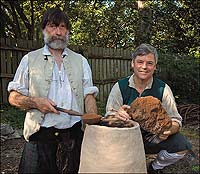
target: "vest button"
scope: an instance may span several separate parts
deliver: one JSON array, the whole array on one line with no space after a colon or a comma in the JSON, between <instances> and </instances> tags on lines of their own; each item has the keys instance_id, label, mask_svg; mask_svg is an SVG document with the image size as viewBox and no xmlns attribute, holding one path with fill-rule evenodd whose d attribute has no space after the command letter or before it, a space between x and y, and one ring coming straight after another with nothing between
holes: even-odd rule
<instances>
[{"instance_id":1,"label":"vest button","mask_svg":"<svg viewBox=\"0 0 200 174\"><path fill-rule=\"evenodd\" d=\"M54 135L57 136L59 135L59 132L55 132Z\"/></svg>"}]
</instances>

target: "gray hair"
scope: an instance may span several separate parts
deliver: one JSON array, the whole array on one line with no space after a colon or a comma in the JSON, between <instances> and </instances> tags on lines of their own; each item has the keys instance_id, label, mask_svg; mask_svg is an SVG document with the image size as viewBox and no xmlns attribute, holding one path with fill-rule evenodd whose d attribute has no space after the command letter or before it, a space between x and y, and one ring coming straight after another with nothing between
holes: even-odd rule
<instances>
[{"instance_id":1,"label":"gray hair","mask_svg":"<svg viewBox=\"0 0 200 174\"><path fill-rule=\"evenodd\" d=\"M148 54L151 53L154 55L154 58L157 65L158 59L158 54L156 48L155 48L149 44L142 43L144 44L139 45L135 50L132 55L132 59L134 60L137 56L143 56Z\"/></svg>"}]
</instances>

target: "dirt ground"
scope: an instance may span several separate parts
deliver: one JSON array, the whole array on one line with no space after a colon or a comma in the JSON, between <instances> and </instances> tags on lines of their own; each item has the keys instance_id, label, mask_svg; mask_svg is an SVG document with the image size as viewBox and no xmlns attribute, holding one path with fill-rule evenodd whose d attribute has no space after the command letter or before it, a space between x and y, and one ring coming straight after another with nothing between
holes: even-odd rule
<instances>
[{"instance_id":1,"label":"dirt ground","mask_svg":"<svg viewBox=\"0 0 200 174\"><path fill-rule=\"evenodd\" d=\"M24 143L25 142L23 138L19 138L17 139L13 139L2 142L1 143L1 174L8 173L17 173L19 162L21 155ZM187 173L199 173L199 139L196 139L188 138L191 142L193 145L193 150L196 155L196 157L194 160L190 154L187 154L184 159L181 160L174 165L172 165L164 169L164 173L182 173L180 174ZM147 162L152 160L153 159L152 157L148 157Z\"/></svg>"},{"instance_id":2,"label":"dirt ground","mask_svg":"<svg viewBox=\"0 0 200 174\"><path fill-rule=\"evenodd\" d=\"M13 139L7 140L3 142L1 142L1 174L6 173L17 173L19 163L25 140L22 138L16 138L18 139Z\"/></svg>"}]
</instances>

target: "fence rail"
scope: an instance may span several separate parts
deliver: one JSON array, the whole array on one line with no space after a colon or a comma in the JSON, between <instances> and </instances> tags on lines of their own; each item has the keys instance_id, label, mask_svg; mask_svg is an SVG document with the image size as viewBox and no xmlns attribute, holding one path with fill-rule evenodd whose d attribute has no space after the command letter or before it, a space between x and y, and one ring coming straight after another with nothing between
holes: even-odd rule
<instances>
[{"instance_id":1,"label":"fence rail","mask_svg":"<svg viewBox=\"0 0 200 174\"><path fill-rule=\"evenodd\" d=\"M130 74L131 70L130 63L130 54L131 54L129 50L115 49L110 48L90 47L70 46L70 48L76 52L80 52L87 58L89 63L91 67L93 79L94 84L98 87L100 92L97 98L100 102L106 102L109 93L113 85L117 80ZM8 103L8 96L7 87L8 83L12 80L16 70L23 56L28 52L36 49L42 46L42 43L30 40L19 40L8 38L0 38L0 49L1 53L0 62L1 69L0 76L0 103Z\"/></svg>"}]
</instances>

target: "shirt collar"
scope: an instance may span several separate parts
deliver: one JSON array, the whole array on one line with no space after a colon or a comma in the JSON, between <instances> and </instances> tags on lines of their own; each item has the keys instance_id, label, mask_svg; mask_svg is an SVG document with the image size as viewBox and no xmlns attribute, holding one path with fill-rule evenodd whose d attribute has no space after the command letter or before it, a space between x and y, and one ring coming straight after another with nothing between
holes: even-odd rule
<instances>
[{"instance_id":1,"label":"shirt collar","mask_svg":"<svg viewBox=\"0 0 200 174\"><path fill-rule=\"evenodd\" d=\"M134 74L130 76L129 81L129 87L136 88L135 85L134 78L133 80L134 75ZM153 82L153 78L152 78L148 85L147 85L145 89L150 89L152 86Z\"/></svg>"},{"instance_id":2,"label":"shirt collar","mask_svg":"<svg viewBox=\"0 0 200 174\"><path fill-rule=\"evenodd\" d=\"M43 53L41 53L45 56L51 56L51 54L49 50L47 45L45 44L43 48ZM66 47L62 53L62 57L64 57L68 55L67 50L67 49Z\"/></svg>"}]
</instances>

